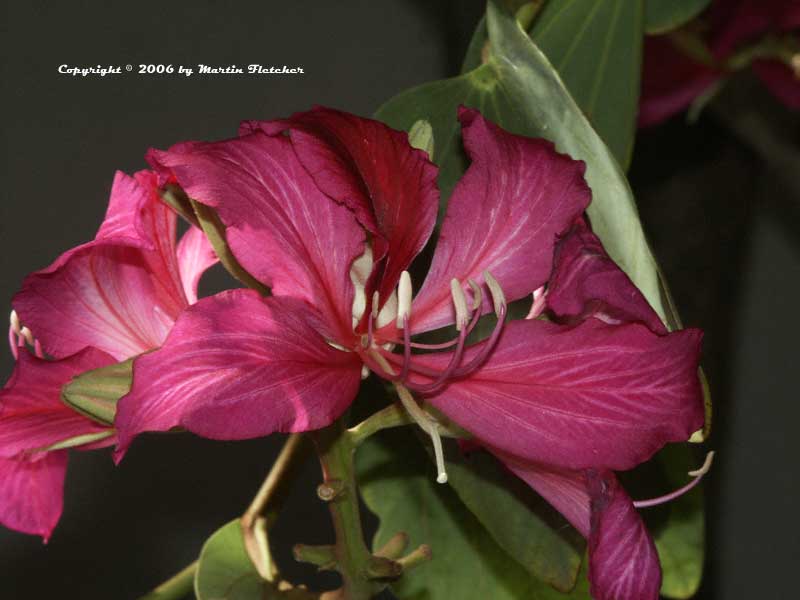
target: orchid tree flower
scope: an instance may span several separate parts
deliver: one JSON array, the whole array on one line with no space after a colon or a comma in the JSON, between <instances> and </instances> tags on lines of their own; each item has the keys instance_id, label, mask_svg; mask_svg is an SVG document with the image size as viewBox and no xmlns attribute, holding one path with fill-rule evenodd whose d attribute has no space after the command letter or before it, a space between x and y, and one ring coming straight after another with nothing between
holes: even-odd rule
<instances>
[{"instance_id":1,"label":"orchid tree flower","mask_svg":"<svg viewBox=\"0 0 800 600\"><path fill-rule=\"evenodd\" d=\"M212 143L186 142L165 151L151 151L150 160L164 182L177 182L191 199L213 208L225 225L228 244L242 267L273 292L266 298L251 290L234 290L203 299L182 313L160 350L135 359L132 389L117 405L118 455L122 456L137 433L182 427L213 439L239 439L322 428L336 420L354 399L362 377L373 374L393 383L404 406L433 441L441 482L447 481L439 436L442 423L419 404L432 407L514 465L544 465L551 472L580 472L585 481L579 488L608 507L595 536L604 541L595 553L594 565L615 564L602 558L617 533L616 516L626 517L621 530L639 526L622 509L620 489L608 472L633 468L669 442L686 441L703 423L702 397L697 372L701 334L693 329L667 334L627 320L587 318L568 323L531 318L506 323L508 304L534 293L533 318L542 310L545 285L552 274L556 244L591 201L582 163L557 153L549 142L512 135L468 108L459 111L465 149L472 162L450 198L428 274L415 298L408 267L433 233L437 210L436 170L425 153L410 147L406 135L374 121L321 107L281 121L244 123L239 138ZM494 313L495 327L487 338L467 348L467 338L482 316ZM439 344L423 343L418 335L455 325L455 339ZM602 590L614 572L595 573L596 588Z\"/></svg>"},{"instance_id":2,"label":"orchid tree flower","mask_svg":"<svg viewBox=\"0 0 800 600\"><path fill-rule=\"evenodd\" d=\"M12 376L0 394L0 522L13 529L40 535L47 540L61 516L68 446L86 450L114 444L114 430L72 410L61 401L61 388L78 374L136 356L160 346L181 311L197 300L196 291L200 275L217 260L205 236L194 226L176 243L176 214L159 200L156 175L144 170L131 177L120 172L115 175L107 214L94 240L63 253L51 266L28 276L13 301L9 339L17 363Z\"/></svg>"}]
</instances>

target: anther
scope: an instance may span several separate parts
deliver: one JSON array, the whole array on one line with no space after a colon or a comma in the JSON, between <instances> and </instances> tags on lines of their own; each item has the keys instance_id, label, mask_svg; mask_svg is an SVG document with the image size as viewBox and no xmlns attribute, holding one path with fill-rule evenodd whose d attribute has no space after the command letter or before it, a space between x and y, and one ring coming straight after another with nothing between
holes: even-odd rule
<instances>
[{"instance_id":1,"label":"anther","mask_svg":"<svg viewBox=\"0 0 800 600\"><path fill-rule=\"evenodd\" d=\"M373 292L371 312L372 319L377 319L379 312L379 303L380 297L378 291Z\"/></svg>"},{"instance_id":2,"label":"anther","mask_svg":"<svg viewBox=\"0 0 800 600\"><path fill-rule=\"evenodd\" d=\"M20 336L25 339L25 340L29 345L34 346L35 342L33 335L31 331L27 326L23 326L19 333Z\"/></svg>"},{"instance_id":3,"label":"anther","mask_svg":"<svg viewBox=\"0 0 800 600\"><path fill-rule=\"evenodd\" d=\"M12 310L10 314L10 324L11 328L16 334L20 334L21 330L21 326L18 315L15 310Z\"/></svg>"},{"instance_id":4,"label":"anther","mask_svg":"<svg viewBox=\"0 0 800 600\"><path fill-rule=\"evenodd\" d=\"M692 489L701 481L703 477L710 469L713 461L714 451L710 451L706 456L704 463L699 469L691 471L688 474L694 479L684 486L668 494L652 499L637 501L632 502L636 508L645 508L659 505L678 498Z\"/></svg>"},{"instance_id":5,"label":"anther","mask_svg":"<svg viewBox=\"0 0 800 600\"><path fill-rule=\"evenodd\" d=\"M480 311L481 306L482 304L483 296L481 288L474 280L468 278L468 283L473 293L473 297L471 306L473 311Z\"/></svg>"},{"instance_id":6,"label":"anther","mask_svg":"<svg viewBox=\"0 0 800 600\"><path fill-rule=\"evenodd\" d=\"M528 314L525 318L527 320L536 319L541 315L545 307L546 299L545 287L541 286L533 292L532 296L533 298L533 302L530 310Z\"/></svg>"},{"instance_id":7,"label":"anther","mask_svg":"<svg viewBox=\"0 0 800 600\"><path fill-rule=\"evenodd\" d=\"M458 280L453 278L450 283L452 298L456 313L456 329L460 332L469 322L469 315L465 295Z\"/></svg>"},{"instance_id":8,"label":"anther","mask_svg":"<svg viewBox=\"0 0 800 600\"><path fill-rule=\"evenodd\" d=\"M494 312L499 315L506 307L506 299L501 287L495 278L491 274L489 271L484 271L484 280L491 293L493 302Z\"/></svg>"},{"instance_id":9,"label":"anther","mask_svg":"<svg viewBox=\"0 0 800 600\"><path fill-rule=\"evenodd\" d=\"M402 329L406 320L410 315L412 298L412 285L410 276L407 271L402 271L398 286L398 309L396 323L397 329Z\"/></svg>"}]
</instances>

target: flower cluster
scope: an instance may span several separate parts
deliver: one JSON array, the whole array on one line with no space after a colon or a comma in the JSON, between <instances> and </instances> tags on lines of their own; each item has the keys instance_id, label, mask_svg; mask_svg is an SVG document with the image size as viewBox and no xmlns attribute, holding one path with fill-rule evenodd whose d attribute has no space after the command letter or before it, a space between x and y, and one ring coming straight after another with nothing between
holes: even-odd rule
<instances>
[{"instance_id":1,"label":"flower cluster","mask_svg":"<svg viewBox=\"0 0 800 600\"><path fill-rule=\"evenodd\" d=\"M408 268L434 234L439 204L437 170L425 152L410 147L407 135L374 121L324 107L281 120L243 123L237 138L211 143L191 142L147 153L152 171L116 176L107 215L94 241L65 253L48 268L30 275L14 298L10 341L19 362L0 399L0 520L9 527L48 537L60 516L67 445L83 449L116 444L115 457L121 459L138 433L180 427L209 438L231 440L325 428L353 402L363 377L386 379L435 444L441 481L446 481L439 437L446 416L556 507L588 539L592 595L599 599L656 599L661 584L656 550L636 508L613 474L645 462L667 443L685 441L704 424L702 394L697 373L702 333L694 329L668 333L637 288L607 255L583 214L592 196L584 180L584 164L557 153L549 142L512 135L468 108L459 110L464 146L472 163L451 194L427 274L416 295ZM271 293L236 288L197 301L197 280L216 259L202 231L193 225L176 244L176 215L158 196L166 186L178 186L191 200L213 210L225 228L225 240L239 265ZM60 402L60 388L78 373L134 357L131 391L119 401L113 430L75 412ZM507 306L532 297L528 318L510 321ZM454 333L449 342L427 343L424 334L445 328ZM489 336L469 344L481 318L494 324Z\"/></svg>"},{"instance_id":2,"label":"flower cluster","mask_svg":"<svg viewBox=\"0 0 800 600\"><path fill-rule=\"evenodd\" d=\"M689 29L672 34L645 38L644 62L639 124L645 126L657 123L685 109L697 98L706 93L733 71L748 66L772 93L787 106L794 109L800 109L800 5L794 0L715 0L705 14Z\"/></svg>"}]
</instances>

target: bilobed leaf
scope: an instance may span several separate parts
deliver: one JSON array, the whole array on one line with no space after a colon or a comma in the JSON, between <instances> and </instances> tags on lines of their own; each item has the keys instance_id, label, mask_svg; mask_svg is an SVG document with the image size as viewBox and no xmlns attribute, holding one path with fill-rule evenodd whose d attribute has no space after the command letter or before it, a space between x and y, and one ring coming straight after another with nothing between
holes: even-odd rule
<instances>
[{"instance_id":1,"label":"bilobed leaf","mask_svg":"<svg viewBox=\"0 0 800 600\"><path fill-rule=\"evenodd\" d=\"M356 462L362 494L367 505L381 520L373 546L378 549L399 531L409 534L411 549L425 543L431 547L432 559L391 584L395 595L402 600L485 600L555 600L569 598L589 600L588 585L584 575L570 594L563 594L532 576L503 550L448 485L437 484L431 464L415 437L407 431L392 431L382 439L372 438L359 449Z\"/></svg>"},{"instance_id":2,"label":"bilobed leaf","mask_svg":"<svg viewBox=\"0 0 800 600\"><path fill-rule=\"evenodd\" d=\"M645 29L648 34L654 34L663 33L678 28L697 16L710 4L711 0L645 0Z\"/></svg>"},{"instance_id":3,"label":"bilobed leaf","mask_svg":"<svg viewBox=\"0 0 800 600\"><path fill-rule=\"evenodd\" d=\"M261 578L252 563L244 546L240 521L235 519L219 529L207 540L202 549L195 578L195 593L198 600L308 600L317 596L301 589L285 590L279 591L276 585Z\"/></svg>"},{"instance_id":4,"label":"bilobed leaf","mask_svg":"<svg viewBox=\"0 0 800 600\"><path fill-rule=\"evenodd\" d=\"M593 193L593 200L588 210L595 231L611 256L631 278L665 322L672 324L677 322L660 279L657 265L644 235L632 193L619 164L570 95L554 68L512 17L490 2L487 11L487 25L492 47L491 58L487 63L462 76L425 85L403 92L379 108L377 116L395 128L407 130L418 119L427 119L433 126L437 149L435 158L441 169L439 181L443 196L447 197L466 167L456 117L457 106L462 104L476 108L489 118L514 133L553 140L558 150L587 163L586 177ZM534 22L539 26L542 15Z\"/></svg>"},{"instance_id":5,"label":"bilobed leaf","mask_svg":"<svg viewBox=\"0 0 800 600\"><path fill-rule=\"evenodd\" d=\"M116 411L116 406L119 399L130 391L132 379L132 372L133 358L125 361L86 372L75 378L62 388L62 398L64 402L79 412L105 425L112 425Z\"/></svg>"}]
</instances>

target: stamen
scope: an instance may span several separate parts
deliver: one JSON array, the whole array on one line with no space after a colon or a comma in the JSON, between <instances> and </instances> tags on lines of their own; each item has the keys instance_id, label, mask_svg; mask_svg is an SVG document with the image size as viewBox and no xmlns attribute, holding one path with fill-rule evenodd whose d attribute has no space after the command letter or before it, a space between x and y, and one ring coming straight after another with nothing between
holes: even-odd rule
<instances>
[{"instance_id":1,"label":"stamen","mask_svg":"<svg viewBox=\"0 0 800 600\"><path fill-rule=\"evenodd\" d=\"M689 471L688 475L695 478L684 486L668 494L652 499L638 501L634 501L633 504L637 509L650 507L662 504L678 498L692 489L701 481L703 477L710 469L713 461L714 451L710 451L706 456L704 463L700 469Z\"/></svg>"},{"instance_id":2,"label":"stamen","mask_svg":"<svg viewBox=\"0 0 800 600\"><path fill-rule=\"evenodd\" d=\"M33 346L35 342L33 335L31 331L27 326L23 326L20 332L20 336L30 345Z\"/></svg>"},{"instance_id":3,"label":"stamen","mask_svg":"<svg viewBox=\"0 0 800 600\"><path fill-rule=\"evenodd\" d=\"M21 330L21 325L17 314L15 310L12 310L10 314L10 325L12 330L17 334L19 334Z\"/></svg>"},{"instance_id":4,"label":"stamen","mask_svg":"<svg viewBox=\"0 0 800 600\"><path fill-rule=\"evenodd\" d=\"M451 294L456 314L456 329L460 332L469 322L469 315L465 295L458 280L454 278L450 281Z\"/></svg>"},{"instance_id":5,"label":"stamen","mask_svg":"<svg viewBox=\"0 0 800 600\"><path fill-rule=\"evenodd\" d=\"M379 295L379 291L374 291L372 299L372 304L370 316L368 320L368 334L366 343L365 348L371 347L373 341L374 327L374 323L378 315Z\"/></svg>"},{"instance_id":6,"label":"stamen","mask_svg":"<svg viewBox=\"0 0 800 600\"><path fill-rule=\"evenodd\" d=\"M410 315L412 299L412 285L409 273L404 270L401 274L398 286L398 309L396 323L398 329L403 328L406 320Z\"/></svg>"},{"instance_id":7,"label":"stamen","mask_svg":"<svg viewBox=\"0 0 800 600\"><path fill-rule=\"evenodd\" d=\"M433 444L435 458L437 469L437 483L446 483L448 480L443 455L443 449L438 425L435 420L421 409L407 388L397 383L395 386L402 404L409 414L425 433L430 436Z\"/></svg>"},{"instance_id":8,"label":"stamen","mask_svg":"<svg viewBox=\"0 0 800 600\"><path fill-rule=\"evenodd\" d=\"M404 342L403 347L404 355L402 368L399 380L404 383L408 376L411 360L411 349L410 330L408 320L408 316L406 315L403 320L403 330Z\"/></svg>"},{"instance_id":9,"label":"stamen","mask_svg":"<svg viewBox=\"0 0 800 600\"><path fill-rule=\"evenodd\" d=\"M506 306L506 300L502 289L496 279L491 274L488 270L483 272L485 282L491 293L494 307L494 313L499 314Z\"/></svg>"},{"instance_id":10,"label":"stamen","mask_svg":"<svg viewBox=\"0 0 800 600\"><path fill-rule=\"evenodd\" d=\"M439 390L450 379L455 375L462 359L467 335L466 329L462 329L459 335L456 348L453 352L447 367L440 373L432 383L423 385L415 384L407 382L406 385L417 392L424 394L430 394Z\"/></svg>"},{"instance_id":11,"label":"stamen","mask_svg":"<svg viewBox=\"0 0 800 600\"><path fill-rule=\"evenodd\" d=\"M482 304L483 296L481 288L474 280L468 278L468 283L473 293L472 308L473 311L480 311L480 310Z\"/></svg>"}]
</instances>

